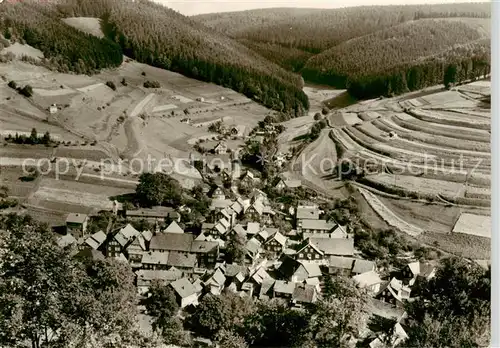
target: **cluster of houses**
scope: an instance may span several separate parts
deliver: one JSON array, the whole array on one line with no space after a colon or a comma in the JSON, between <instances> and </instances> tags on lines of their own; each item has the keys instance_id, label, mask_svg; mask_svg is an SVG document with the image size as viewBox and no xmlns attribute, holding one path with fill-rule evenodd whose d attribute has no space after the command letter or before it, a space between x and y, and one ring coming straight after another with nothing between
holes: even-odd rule
<instances>
[{"instance_id":1,"label":"cluster of houses","mask_svg":"<svg viewBox=\"0 0 500 348\"><path fill-rule=\"evenodd\" d=\"M161 229L138 231L130 223L114 231L100 231L91 235L86 235L87 217L80 214L69 214L67 224L69 233L60 239L61 244L77 243L80 254L95 258L114 257L129 263L136 273L138 295L147 295L151 282L160 281L172 288L181 307L196 305L204 294L219 294L226 288L241 295L265 299L276 298L286 302L293 308L301 308L317 301L321 297L325 275L338 275L351 277L359 287L366 288L372 296L372 311L375 315L396 320L395 334L400 335L393 341L398 343L406 338L402 324L405 318L404 301L411 301L411 290L419 276L428 279L434 276L435 268L431 263L412 262L394 276L381 276L375 262L363 259L354 246L354 239L345 226L319 218L324 214L314 202L300 202L291 212L297 229L288 234L273 226L273 211L265 193L255 188L247 198L226 199L223 189L218 188L213 191L210 213L198 234L185 232L179 225L180 216L174 209L161 207L128 211L127 219L145 219L150 222L171 221L167 228ZM245 259L241 264L227 264L223 257L227 243L236 233L244 242ZM374 348L387 341L383 336L375 336L370 347Z\"/></svg>"}]
</instances>

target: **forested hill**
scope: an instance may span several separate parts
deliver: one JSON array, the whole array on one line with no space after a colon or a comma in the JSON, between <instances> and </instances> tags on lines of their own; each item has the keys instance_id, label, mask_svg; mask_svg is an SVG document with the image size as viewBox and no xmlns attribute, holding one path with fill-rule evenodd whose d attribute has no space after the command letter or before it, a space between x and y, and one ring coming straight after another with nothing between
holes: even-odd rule
<instances>
[{"instance_id":1,"label":"forested hill","mask_svg":"<svg viewBox=\"0 0 500 348\"><path fill-rule=\"evenodd\" d=\"M474 77L488 71L489 61L489 39L490 3L463 3L457 4L391 6L373 6L326 10L310 9L271 9L193 16L199 21L229 35L266 58L293 72L301 73L306 81L330 85L340 88L347 88L359 98L396 94L438 83L442 83L445 69L451 64L465 66L459 77ZM418 82L408 83L409 78Z\"/></svg>"},{"instance_id":2,"label":"forested hill","mask_svg":"<svg viewBox=\"0 0 500 348\"><path fill-rule=\"evenodd\" d=\"M144 63L178 72L187 76L229 87L276 110L300 114L309 107L307 97L302 90L302 79L267 60L245 46L228 37L170 9L146 0L135 1L121 0L61 0L56 3L42 4L30 0L16 3L0 4L1 21L0 25L3 32L9 31L9 37L22 41L42 50L45 55L63 64L68 70L80 72L89 72L94 69L117 66L121 63L122 53ZM61 21L62 18L80 16L102 18L103 28L107 38L101 39L80 32ZM89 47L94 49L89 53Z\"/></svg>"},{"instance_id":3,"label":"forested hill","mask_svg":"<svg viewBox=\"0 0 500 348\"><path fill-rule=\"evenodd\" d=\"M357 91L358 97L370 97L375 96L380 92L387 95L400 93L409 90L417 89L442 82L444 65L450 64L458 59L465 60L469 57L472 63L473 58L487 62L489 54L490 21L486 19L470 18L464 19L454 18L450 19L423 19L404 23L400 25L347 41L309 59L302 71L304 78L319 83L326 83L340 88L349 87L359 82L382 77L386 75L404 75L404 79L395 83L389 81L383 86L373 86L375 90L364 93ZM428 76L421 82L408 81L413 77L408 74L412 67L421 67L432 62L438 63L440 72L435 72L432 77ZM470 66L463 79L474 77L470 74L485 75L484 67L478 63Z\"/></svg>"}]
</instances>

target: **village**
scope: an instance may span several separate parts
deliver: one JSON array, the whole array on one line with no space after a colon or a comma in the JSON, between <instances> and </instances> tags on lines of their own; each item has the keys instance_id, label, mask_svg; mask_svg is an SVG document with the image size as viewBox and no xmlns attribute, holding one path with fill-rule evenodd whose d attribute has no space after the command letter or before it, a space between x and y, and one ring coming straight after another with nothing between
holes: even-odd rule
<instances>
[{"instance_id":1,"label":"village","mask_svg":"<svg viewBox=\"0 0 500 348\"><path fill-rule=\"evenodd\" d=\"M194 308L205 295L219 295L225 291L230 291L242 297L261 299L277 299L295 310L303 310L321 298L326 277L351 277L359 288L367 289L371 296L371 315L395 321L394 336L390 339L393 347L407 337L402 325L406 317L405 302L412 301L412 289L419 279L431 279L435 273L435 264L411 259L400 269L379 268L375 261L365 259L355 247L353 231L327 218L315 199L298 200L296 205L275 210L276 205L259 186L258 173L245 169L242 175L238 167L238 175L227 171L212 175L212 185L202 185L203 194L210 196L210 207L200 228L194 227L187 221L182 221L184 206L172 207L159 206L127 209L117 202L107 216L109 220L105 229L91 233L92 215L69 213L66 220L66 233L58 237L59 246L72 248L75 255L96 260L114 258L129 264L136 276L137 297L148 298L150 285L155 281L171 288L175 294L178 306L182 309ZM275 191L291 193L302 188L299 182L280 178L276 183ZM370 348L379 347L385 339L375 333ZM223 184L227 175L233 178L233 184L229 189ZM237 187L251 187L246 195L239 194ZM292 228L283 228L283 221ZM149 226L147 230L136 226Z\"/></svg>"}]
</instances>

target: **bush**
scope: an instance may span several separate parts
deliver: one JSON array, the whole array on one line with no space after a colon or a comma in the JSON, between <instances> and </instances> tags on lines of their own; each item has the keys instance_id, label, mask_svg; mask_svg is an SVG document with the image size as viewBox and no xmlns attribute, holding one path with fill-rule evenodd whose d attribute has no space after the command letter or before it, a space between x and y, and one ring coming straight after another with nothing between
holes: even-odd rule
<instances>
[{"instance_id":1,"label":"bush","mask_svg":"<svg viewBox=\"0 0 500 348\"><path fill-rule=\"evenodd\" d=\"M9 87L13 89L17 89L17 84L16 82L12 80L12 82L11 80L8 84L8 88Z\"/></svg>"},{"instance_id":2,"label":"bush","mask_svg":"<svg viewBox=\"0 0 500 348\"><path fill-rule=\"evenodd\" d=\"M121 81L121 83L123 86L127 86L128 84L125 78L124 77Z\"/></svg>"},{"instance_id":3,"label":"bush","mask_svg":"<svg viewBox=\"0 0 500 348\"><path fill-rule=\"evenodd\" d=\"M159 82L157 81L150 81L148 80L143 83L144 88L160 88L161 86Z\"/></svg>"},{"instance_id":4,"label":"bush","mask_svg":"<svg viewBox=\"0 0 500 348\"><path fill-rule=\"evenodd\" d=\"M28 98L32 96L33 92L32 87L29 85L27 85L20 89L19 92L22 96L23 95Z\"/></svg>"},{"instance_id":5,"label":"bush","mask_svg":"<svg viewBox=\"0 0 500 348\"><path fill-rule=\"evenodd\" d=\"M116 91L116 84L115 86L114 82L110 81L108 81L106 82L106 86L107 86L113 90L114 91Z\"/></svg>"},{"instance_id":6,"label":"bush","mask_svg":"<svg viewBox=\"0 0 500 348\"><path fill-rule=\"evenodd\" d=\"M317 121L321 120L323 117L320 112L316 113L314 116L314 120Z\"/></svg>"},{"instance_id":7,"label":"bush","mask_svg":"<svg viewBox=\"0 0 500 348\"><path fill-rule=\"evenodd\" d=\"M330 111L329 108L327 108L326 106L322 108L322 113L323 115L327 115L329 112Z\"/></svg>"}]
</instances>

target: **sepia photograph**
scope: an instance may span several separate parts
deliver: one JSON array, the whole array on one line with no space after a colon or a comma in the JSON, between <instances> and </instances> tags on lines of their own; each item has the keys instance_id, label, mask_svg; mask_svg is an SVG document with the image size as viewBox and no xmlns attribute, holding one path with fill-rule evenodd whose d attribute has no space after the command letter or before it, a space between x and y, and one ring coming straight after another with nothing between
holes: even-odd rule
<instances>
[{"instance_id":1,"label":"sepia photograph","mask_svg":"<svg viewBox=\"0 0 500 348\"><path fill-rule=\"evenodd\" d=\"M498 184L498 90L499 16L494 15L495 1L439 0L297 0L291 1L183 0L0 0L0 348L479 348L500 346L497 310L498 272Z\"/></svg>"}]
</instances>

